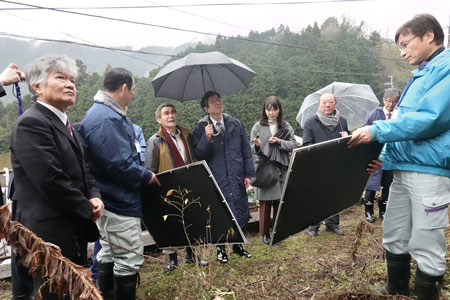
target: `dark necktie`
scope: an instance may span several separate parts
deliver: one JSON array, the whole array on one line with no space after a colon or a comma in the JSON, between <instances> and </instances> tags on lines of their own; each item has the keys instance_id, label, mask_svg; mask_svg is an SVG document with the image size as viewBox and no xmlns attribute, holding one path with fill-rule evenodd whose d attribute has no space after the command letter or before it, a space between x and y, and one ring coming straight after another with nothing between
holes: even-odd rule
<instances>
[{"instance_id":1,"label":"dark necktie","mask_svg":"<svg viewBox=\"0 0 450 300\"><path fill-rule=\"evenodd\" d=\"M391 114L390 111L387 115L387 119L391 119Z\"/></svg>"},{"instance_id":2,"label":"dark necktie","mask_svg":"<svg viewBox=\"0 0 450 300\"><path fill-rule=\"evenodd\" d=\"M67 119L66 126L66 127L69 132L72 137L73 135L73 133L72 128L68 120Z\"/></svg>"}]
</instances>

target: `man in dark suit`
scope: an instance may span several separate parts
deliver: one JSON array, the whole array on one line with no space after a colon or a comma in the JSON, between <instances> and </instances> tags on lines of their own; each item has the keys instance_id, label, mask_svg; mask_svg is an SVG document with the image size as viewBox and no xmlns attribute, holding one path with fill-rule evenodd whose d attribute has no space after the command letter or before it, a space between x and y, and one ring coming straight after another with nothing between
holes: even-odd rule
<instances>
[{"instance_id":1,"label":"man in dark suit","mask_svg":"<svg viewBox=\"0 0 450 300\"><path fill-rule=\"evenodd\" d=\"M21 116L13 129L10 146L16 191L13 197L13 219L20 222L44 240L59 246L63 255L79 264L85 264L87 237L97 230L94 223L103 213L103 203L100 199L100 191L96 188L94 179L90 176L85 167L83 150L75 133L72 129L65 113L69 107L75 103L76 93L75 80L77 69L75 62L67 56L44 56L34 61L27 69L26 76L29 89L36 103ZM28 279L24 273L24 267L19 265L20 271L15 270L19 261L13 260L12 273L18 275L13 281L13 289L26 286ZM14 292L14 299L33 299L32 291L19 289L20 294ZM33 279L35 296L43 279L38 273ZM56 295L50 295L45 299L57 299Z\"/></svg>"}]
</instances>

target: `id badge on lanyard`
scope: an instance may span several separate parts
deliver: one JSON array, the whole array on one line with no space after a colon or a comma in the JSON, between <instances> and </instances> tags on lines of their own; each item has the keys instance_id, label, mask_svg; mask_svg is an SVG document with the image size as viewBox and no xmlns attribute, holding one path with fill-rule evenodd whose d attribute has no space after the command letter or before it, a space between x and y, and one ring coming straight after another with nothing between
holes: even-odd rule
<instances>
[{"instance_id":1,"label":"id badge on lanyard","mask_svg":"<svg viewBox=\"0 0 450 300\"><path fill-rule=\"evenodd\" d=\"M141 147L137 139L136 138L134 144L135 142L135 146L138 154L139 153L141 152Z\"/></svg>"}]
</instances>

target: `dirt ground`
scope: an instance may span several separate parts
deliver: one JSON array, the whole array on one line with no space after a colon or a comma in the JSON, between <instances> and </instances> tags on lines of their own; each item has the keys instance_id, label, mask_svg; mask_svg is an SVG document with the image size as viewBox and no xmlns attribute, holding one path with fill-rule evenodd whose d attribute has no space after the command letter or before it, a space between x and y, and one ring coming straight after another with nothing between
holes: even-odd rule
<instances>
[{"instance_id":1,"label":"dirt ground","mask_svg":"<svg viewBox=\"0 0 450 300\"><path fill-rule=\"evenodd\" d=\"M141 283L137 290L139 300L148 299L218 299L393 299L395 298L375 295L374 287L383 285L386 277L386 272L381 243L381 219L372 224L363 221L363 205L358 205L341 214L341 228L346 235L340 236L324 231L324 224L317 237L312 238L302 232L271 248L263 243L255 226L245 233L249 243L244 247L252 253L252 259L242 258L230 253L232 248L228 246L230 260L228 264L222 265L215 260L215 247L201 247L199 254L210 262L210 266L202 268L182 263L184 253L179 253L180 268L168 275L164 273L164 267L167 262L167 256L157 251L147 251L146 261L140 273ZM0 299L11 299L11 285L9 280L1 280L0 285ZM445 275L442 299L448 299L450 284L449 275ZM412 273L414 278L415 263L413 262ZM404 297L397 297L396 299L411 299Z\"/></svg>"}]
</instances>

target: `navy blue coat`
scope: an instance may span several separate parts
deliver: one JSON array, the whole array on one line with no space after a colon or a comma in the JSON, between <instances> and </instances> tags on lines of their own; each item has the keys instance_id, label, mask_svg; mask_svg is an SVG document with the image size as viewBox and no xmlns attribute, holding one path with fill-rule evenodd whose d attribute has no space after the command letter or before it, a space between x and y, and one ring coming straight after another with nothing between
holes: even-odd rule
<instances>
[{"instance_id":1,"label":"navy blue coat","mask_svg":"<svg viewBox=\"0 0 450 300\"><path fill-rule=\"evenodd\" d=\"M205 160L209 167L240 227L242 227L247 224L250 217L248 207L248 198L244 184L244 178L250 178L255 176L255 172L252 157L251 149L245 129L241 121L224 113L225 134L212 137L211 141L208 141L205 134L205 128L208 124L208 117L203 118L198 122L193 131L193 140L194 154L197 160Z\"/></svg>"},{"instance_id":2,"label":"navy blue coat","mask_svg":"<svg viewBox=\"0 0 450 300\"><path fill-rule=\"evenodd\" d=\"M102 103L95 102L85 115L78 129L80 142L83 146L85 153L85 157L100 190L105 207L108 210L119 215L139 218L142 217L141 200L141 188L147 184L153 175L153 173L140 165L139 153L137 151L135 144L136 139L133 125L127 117L121 115L108 106Z\"/></svg>"},{"instance_id":3,"label":"navy blue coat","mask_svg":"<svg viewBox=\"0 0 450 300\"><path fill-rule=\"evenodd\" d=\"M302 146L312 145L317 143L322 142L341 137L340 132L344 131L348 132L348 128L347 121L344 117L339 117L340 120L338 126L333 130L331 130L322 124L319 119L315 114L314 116L308 119L305 123L303 131L303 141Z\"/></svg>"},{"instance_id":4,"label":"navy blue coat","mask_svg":"<svg viewBox=\"0 0 450 300\"><path fill-rule=\"evenodd\" d=\"M380 188L383 170L379 170L375 172L377 173L372 174L369 179L366 188L367 190L378 191L380 190ZM370 113L364 125L372 125L374 121L381 120L386 120L386 117L382 107L378 107L371 113Z\"/></svg>"}]
</instances>

